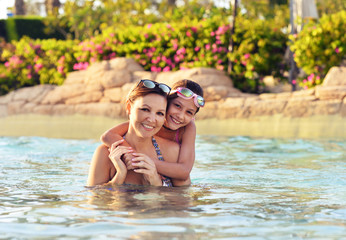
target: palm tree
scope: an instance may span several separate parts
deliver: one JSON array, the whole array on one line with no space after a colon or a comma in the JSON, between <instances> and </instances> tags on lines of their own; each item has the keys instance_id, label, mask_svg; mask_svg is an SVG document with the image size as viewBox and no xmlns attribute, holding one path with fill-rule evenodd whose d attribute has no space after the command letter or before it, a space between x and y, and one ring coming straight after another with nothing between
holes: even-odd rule
<instances>
[{"instance_id":1,"label":"palm tree","mask_svg":"<svg viewBox=\"0 0 346 240\"><path fill-rule=\"evenodd\" d=\"M25 15L25 7L24 0L15 0L14 9L14 14L17 15Z\"/></svg>"}]
</instances>

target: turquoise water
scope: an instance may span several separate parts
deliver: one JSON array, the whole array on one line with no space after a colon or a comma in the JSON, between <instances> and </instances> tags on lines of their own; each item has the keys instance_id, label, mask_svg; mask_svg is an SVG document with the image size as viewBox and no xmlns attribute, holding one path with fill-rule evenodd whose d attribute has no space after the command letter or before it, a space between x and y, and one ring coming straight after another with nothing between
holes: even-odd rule
<instances>
[{"instance_id":1,"label":"turquoise water","mask_svg":"<svg viewBox=\"0 0 346 240\"><path fill-rule=\"evenodd\" d=\"M110 189L88 189L84 187L87 177L89 163L98 142L91 140L77 140L53 139L38 137L0 137L0 239L176 239L346 239L346 141L326 141L274 139L260 139L241 137L198 136L196 146L196 162L191 175L193 186L186 188L121 187Z\"/></svg>"}]
</instances>

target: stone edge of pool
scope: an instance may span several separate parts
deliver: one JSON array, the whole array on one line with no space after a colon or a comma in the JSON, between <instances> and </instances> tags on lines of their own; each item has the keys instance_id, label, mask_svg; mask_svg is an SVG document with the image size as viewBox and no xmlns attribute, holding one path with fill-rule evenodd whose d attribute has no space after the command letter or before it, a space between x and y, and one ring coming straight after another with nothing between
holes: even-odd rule
<instances>
[{"instance_id":1,"label":"stone edge of pool","mask_svg":"<svg viewBox=\"0 0 346 240\"><path fill-rule=\"evenodd\" d=\"M227 119L221 120L212 118L212 119L196 120L197 130L197 134L202 135L237 136L242 136L270 138L292 138L315 139L342 140L346 140L346 119L339 115L316 115L304 118L292 118L286 117L280 114L269 116L261 116L249 119ZM0 136L36 136L58 138L81 139L98 139L101 134L106 130L115 125L126 120L122 118L112 118L97 116L80 115L58 116L54 116L34 114L22 114L20 115L14 115L0 118Z\"/></svg>"}]
</instances>

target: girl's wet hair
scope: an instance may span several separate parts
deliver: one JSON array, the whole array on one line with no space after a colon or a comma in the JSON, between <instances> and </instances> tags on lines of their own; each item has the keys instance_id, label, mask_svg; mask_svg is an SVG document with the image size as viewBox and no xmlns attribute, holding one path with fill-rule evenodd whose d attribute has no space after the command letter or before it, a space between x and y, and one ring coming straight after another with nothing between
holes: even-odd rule
<instances>
[{"instance_id":1,"label":"girl's wet hair","mask_svg":"<svg viewBox=\"0 0 346 240\"><path fill-rule=\"evenodd\" d=\"M128 95L127 94L126 102L128 102L133 103L137 98L147 96L145 95L153 94L157 94L162 96L167 99L167 94L163 92L160 88L156 86L153 88L151 88L145 87L141 81L139 81L132 87ZM153 82L157 83L158 82L152 81Z\"/></svg>"},{"instance_id":2,"label":"girl's wet hair","mask_svg":"<svg viewBox=\"0 0 346 240\"><path fill-rule=\"evenodd\" d=\"M172 90L174 90L180 87L184 88L188 88L189 89L196 94L202 97L204 97L203 94L204 96L203 90L199 84L191 80L185 79L181 80L180 80L174 83L172 87ZM168 96L168 101L170 101L178 97L177 93L173 93ZM197 108L196 113L199 111L199 108Z\"/></svg>"}]
</instances>

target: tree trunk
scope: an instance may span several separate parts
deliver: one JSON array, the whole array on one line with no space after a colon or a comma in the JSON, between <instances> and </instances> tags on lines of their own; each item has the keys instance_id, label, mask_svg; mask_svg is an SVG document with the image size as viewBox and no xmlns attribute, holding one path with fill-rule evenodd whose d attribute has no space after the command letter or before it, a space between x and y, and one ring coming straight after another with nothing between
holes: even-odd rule
<instances>
[{"instance_id":1,"label":"tree trunk","mask_svg":"<svg viewBox=\"0 0 346 240\"><path fill-rule=\"evenodd\" d=\"M61 4L59 0L45 0L46 14L49 15L56 11L60 8Z\"/></svg>"},{"instance_id":2,"label":"tree trunk","mask_svg":"<svg viewBox=\"0 0 346 240\"><path fill-rule=\"evenodd\" d=\"M14 9L14 14L17 15L25 15L25 7L24 0L15 0Z\"/></svg>"},{"instance_id":3,"label":"tree trunk","mask_svg":"<svg viewBox=\"0 0 346 240\"><path fill-rule=\"evenodd\" d=\"M169 6L173 6L173 8L176 4L176 0L168 0L168 4Z\"/></svg>"}]
</instances>

